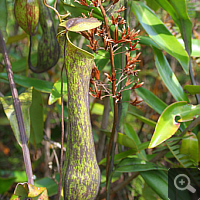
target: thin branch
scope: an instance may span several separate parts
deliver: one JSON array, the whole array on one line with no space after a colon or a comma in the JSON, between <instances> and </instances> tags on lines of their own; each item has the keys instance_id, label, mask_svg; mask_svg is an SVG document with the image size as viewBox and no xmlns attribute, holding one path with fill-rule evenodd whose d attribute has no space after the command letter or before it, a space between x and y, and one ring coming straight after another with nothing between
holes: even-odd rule
<instances>
[{"instance_id":1,"label":"thin branch","mask_svg":"<svg viewBox=\"0 0 200 200\"><path fill-rule=\"evenodd\" d=\"M61 144L52 140L47 137L47 135L44 135L43 138L44 140L49 142L49 143L53 145L53 148L60 148L61 150ZM63 151L66 151L66 149L67 148L63 147Z\"/></svg>"},{"instance_id":2,"label":"thin branch","mask_svg":"<svg viewBox=\"0 0 200 200\"><path fill-rule=\"evenodd\" d=\"M96 153L97 155L97 162L100 162L102 160L103 156L103 152L105 144L106 134L101 130L106 130L108 123L109 114L110 110L110 100L107 96L107 98L105 98L103 102L104 106L103 116L102 118L101 129L99 135L99 140L97 149Z\"/></svg>"},{"instance_id":3,"label":"thin branch","mask_svg":"<svg viewBox=\"0 0 200 200\"><path fill-rule=\"evenodd\" d=\"M183 136L187 131L190 131L194 128L199 124L200 124L200 116L199 116L191 122L186 129L183 130L179 136Z\"/></svg>"},{"instance_id":4,"label":"thin branch","mask_svg":"<svg viewBox=\"0 0 200 200\"><path fill-rule=\"evenodd\" d=\"M114 117L112 131L109 143L107 155L106 172L106 180L107 196L107 200L109 199L109 187L107 188L108 185L109 175L112 171L112 167L109 166L111 166L109 163L109 158L111 154L112 147L114 140L114 136L116 135L117 131L116 132L117 116L117 107L116 98L113 98L114 112ZM112 92L114 97L116 96L115 87L115 78L113 77L115 73L114 57L113 52L112 44L110 42L109 45L109 50L110 56L111 68L113 81L112 82ZM98 0L99 8L100 8L103 15L104 20L106 29L106 32L108 36L108 39L111 39L110 31L108 23L108 21L105 10L101 3L101 0Z\"/></svg>"},{"instance_id":5,"label":"thin branch","mask_svg":"<svg viewBox=\"0 0 200 200\"><path fill-rule=\"evenodd\" d=\"M63 81L62 77L63 73L63 69L65 68L65 63L64 63L61 70L61 127L62 131L61 142L61 149L60 164L60 174L59 178L58 191L58 200L60 200L61 196L62 180L62 175L63 159L63 150L64 134L64 124L63 109ZM64 59L65 57L65 46L64 47ZM65 44L66 46L66 37L65 39Z\"/></svg>"},{"instance_id":6,"label":"thin branch","mask_svg":"<svg viewBox=\"0 0 200 200\"><path fill-rule=\"evenodd\" d=\"M61 18L60 15L56 9L56 8L53 7L47 4L45 0L43 0L45 6L53 10L54 10L54 11L58 17L58 18L61 24L62 20Z\"/></svg>"},{"instance_id":7,"label":"thin branch","mask_svg":"<svg viewBox=\"0 0 200 200\"><path fill-rule=\"evenodd\" d=\"M25 167L27 178L27 182L33 185L34 185L33 175L32 171L30 155L28 146L28 142L25 130L24 122L22 114L22 112L19 99L17 90L15 84L12 70L11 63L10 63L6 49L5 43L3 39L3 37L1 31L0 32L0 48L2 52L4 61L6 68L8 78L11 90L13 101L14 108L17 120L20 136L21 141L22 145L22 149Z\"/></svg>"},{"instance_id":8,"label":"thin branch","mask_svg":"<svg viewBox=\"0 0 200 200\"><path fill-rule=\"evenodd\" d=\"M189 73L192 85L196 85L196 82L194 78L192 67L191 58L189 46L188 46L186 33L183 31L183 38L185 46L185 48L188 54L189 58ZM195 94L196 99L198 104L200 104L200 96L197 94Z\"/></svg>"}]
</instances>

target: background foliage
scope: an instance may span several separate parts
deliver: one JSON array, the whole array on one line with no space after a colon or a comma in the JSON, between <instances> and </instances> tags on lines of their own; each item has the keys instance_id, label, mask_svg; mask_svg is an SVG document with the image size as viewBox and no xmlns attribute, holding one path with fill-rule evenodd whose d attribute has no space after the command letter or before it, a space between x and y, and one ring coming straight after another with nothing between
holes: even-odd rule
<instances>
[{"instance_id":1,"label":"background foliage","mask_svg":"<svg viewBox=\"0 0 200 200\"><path fill-rule=\"evenodd\" d=\"M108 4L111 2L105 1L103 5L108 8L107 15L111 20L111 13L117 16L115 12L122 4L127 8L122 14L130 29L140 30L140 41L136 53L141 52L137 69L140 70L137 77L144 85L133 92L127 91L122 93L121 111L120 130L118 134L111 185L111 199L167 199L167 169L171 167L197 167L199 163L199 130L198 121L194 124L190 123L199 113L199 95L200 91L198 78L199 74L200 40L199 24L200 6L198 1L171 0L121 1L112 6ZM59 144L61 136L60 117L61 112L60 99L60 72L64 58L61 57L56 65L47 72L40 74L34 74L28 68L28 56L29 38L16 22L14 15L14 2L10 0L2 0L0 4L1 19L0 28L3 33L12 66L15 81L19 93L23 93L28 88L32 87L30 114L31 127L29 140L33 171L35 178L35 185L47 188L49 197L53 199L57 191L58 171L59 166L58 161L60 153ZM26 181L21 149L15 138L9 122L3 110L3 101L0 105L0 133L1 137L0 146L0 192L2 199L10 198L17 183ZM108 97L101 100L90 97L90 112L97 157L101 171L101 188L97 199L105 199L106 163L106 155L109 138L112 128L113 112L112 99ZM71 12L71 17L80 17L82 12L87 15L91 8L85 7L72 0L62 0L57 6L57 10L61 13ZM109 53L99 49L95 55L95 62L98 67L101 77L105 78L104 73L110 73ZM7 77L3 65L2 56L0 53L0 96L11 96ZM37 33L32 39L32 50L31 57L32 65L37 65L37 47L43 32L39 25ZM91 52L87 46L90 43L77 33L72 33L69 38L78 46ZM124 65L124 54L115 54L115 65L118 72ZM102 21L102 13L95 7L92 15ZM67 127L68 111L66 106L64 112L64 118ZM52 11L55 28L59 23L57 17ZM136 106L128 104L135 101L144 100ZM29 106L26 99L22 97L22 105ZM64 95L65 105L68 99ZM184 131L190 124L189 131ZM63 91L66 93L66 84ZM67 79L63 76L65 84ZM48 1L53 6L54 2ZM113 25L110 29L114 32ZM197 106L188 105L186 102Z\"/></svg>"}]
</instances>

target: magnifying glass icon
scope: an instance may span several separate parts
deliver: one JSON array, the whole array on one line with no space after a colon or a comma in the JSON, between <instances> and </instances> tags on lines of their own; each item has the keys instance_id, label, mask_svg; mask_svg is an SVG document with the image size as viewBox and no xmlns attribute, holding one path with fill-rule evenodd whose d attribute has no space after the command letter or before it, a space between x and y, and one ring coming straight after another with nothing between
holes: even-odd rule
<instances>
[{"instance_id":1,"label":"magnifying glass icon","mask_svg":"<svg viewBox=\"0 0 200 200\"><path fill-rule=\"evenodd\" d=\"M196 189L192 186L189 184L191 183L190 179L187 175L183 174L180 174L176 176L174 180L174 184L176 188L177 189L182 191L187 189L188 190L192 193L195 193L196 191Z\"/></svg>"}]
</instances>

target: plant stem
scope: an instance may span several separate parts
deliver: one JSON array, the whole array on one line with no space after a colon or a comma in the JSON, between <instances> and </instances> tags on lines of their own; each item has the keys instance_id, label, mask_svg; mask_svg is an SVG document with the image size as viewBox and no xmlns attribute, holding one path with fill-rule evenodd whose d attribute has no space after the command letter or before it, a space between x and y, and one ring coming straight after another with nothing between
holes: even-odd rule
<instances>
[{"instance_id":1,"label":"plant stem","mask_svg":"<svg viewBox=\"0 0 200 200\"><path fill-rule=\"evenodd\" d=\"M58 189L58 200L60 200L61 196L62 180L62 175L63 159L63 150L64 134L64 125L63 110L63 81L62 77L63 73L63 69L65 68L65 64L63 64L61 71L61 131L62 129L61 134L61 149L60 164L59 180Z\"/></svg>"},{"instance_id":2,"label":"plant stem","mask_svg":"<svg viewBox=\"0 0 200 200\"><path fill-rule=\"evenodd\" d=\"M115 86L115 80L114 76L115 72L114 57L112 45L113 44L109 43L109 47L110 59L111 64L112 78L113 78L112 83L112 93L114 97L113 99L114 111L114 117L112 131L109 143L107 155L106 172L106 181L107 195L107 200L109 199L109 188L107 188L108 185L109 175L111 173L112 169L112 165L109 164L109 156L110 156L114 140L114 136L116 135L117 131L116 132L117 116L117 105L115 95L116 95ZM109 39L111 38L110 31L106 14L104 7L102 5L100 0L98 1L99 5L99 9L100 8L103 15L106 29L107 34Z\"/></svg>"},{"instance_id":3,"label":"plant stem","mask_svg":"<svg viewBox=\"0 0 200 200\"><path fill-rule=\"evenodd\" d=\"M185 49L188 54L189 58L189 73L192 85L196 85L196 82L194 78L192 67L191 59L190 50L188 45L187 38L185 32L183 34L184 45L185 43ZM197 94L195 94L196 99L198 104L200 104L200 96Z\"/></svg>"},{"instance_id":4,"label":"plant stem","mask_svg":"<svg viewBox=\"0 0 200 200\"><path fill-rule=\"evenodd\" d=\"M103 115L102 119L101 130L106 130L108 123L109 114L110 108L110 101L109 97L105 97L103 101L104 107ZM103 152L105 144L106 134L102 131L100 131L99 135L99 139L97 151L96 150L97 158L97 162L100 162L102 160L103 156Z\"/></svg>"},{"instance_id":5,"label":"plant stem","mask_svg":"<svg viewBox=\"0 0 200 200\"><path fill-rule=\"evenodd\" d=\"M15 84L12 69L11 64L8 57L5 44L1 31L0 32L0 48L2 52L4 61L5 63L7 74L11 90L15 112L17 120L20 136L21 141L22 145L22 149L25 167L27 178L27 182L33 185L34 185L33 175L32 172L31 161L28 147L28 143L26 134L25 129L23 117L19 99L18 97L18 93Z\"/></svg>"}]
</instances>

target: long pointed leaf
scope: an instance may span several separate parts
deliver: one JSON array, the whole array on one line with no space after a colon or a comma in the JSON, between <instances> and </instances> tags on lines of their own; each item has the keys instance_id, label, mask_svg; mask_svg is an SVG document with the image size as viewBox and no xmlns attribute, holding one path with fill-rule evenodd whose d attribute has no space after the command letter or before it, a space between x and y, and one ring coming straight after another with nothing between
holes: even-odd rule
<instances>
[{"instance_id":1,"label":"long pointed leaf","mask_svg":"<svg viewBox=\"0 0 200 200\"><path fill-rule=\"evenodd\" d=\"M160 199L167 200L168 200L168 180L167 175L164 171L156 170L150 170L152 171L148 171L140 172L140 174L148 185L162 198Z\"/></svg>"},{"instance_id":2,"label":"long pointed leaf","mask_svg":"<svg viewBox=\"0 0 200 200\"><path fill-rule=\"evenodd\" d=\"M137 95L138 95L153 109L158 113L161 114L163 111L167 106L166 104L151 92L148 90L142 87L138 88L136 90Z\"/></svg>"},{"instance_id":3,"label":"long pointed leaf","mask_svg":"<svg viewBox=\"0 0 200 200\"><path fill-rule=\"evenodd\" d=\"M46 81L37 79L36 78L32 78L19 75L15 74L13 74L16 85L17 84L26 88L32 87L33 86L36 90L46 93L51 93L52 87L53 87L53 83L51 82ZM8 78L6 73L0 73L0 79L8 80Z\"/></svg>"},{"instance_id":4,"label":"long pointed leaf","mask_svg":"<svg viewBox=\"0 0 200 200\"><path fill-rule=\"evenodd\" d=\"M171 68L166 58L161 51L156 48L153 47L154 52L155 56L155 61L157 69L162 79L166 86L169 90L177 102L178 101L189 101L180 84L175 75L171 69Z\"/></svg>"},{"instance_id":5,"label":"long pointed leaf","mask_svg":"<svg viewBox=\"0 0 200 200\"><path fill-rule=\"evenodd\" d=\"M187 13L186 5L186 1L184 0L156 0L157 3L165 10L169 13L173 20L179 28L182 36L191 54L191 45L192 27L192 22L191 22Z\"/></svg>"},{"instance_id":6,"label":"long pointed leaf","mask_svg":"<svg viewBox=\"0 0 200 200\"><path fill-rule=\"evenodd\" d=\"M18 125L16 115L13 104L13 101L11 96L7 97L0 97L0 101L1 101L3 105L4 111L10 123L12 129L16 138L16 139L20 146L21 145L21 141L20 136ZM22 112L27 138L29 138L30 134L30 118L29 109L31 105L32 101L32 88L29 88L27 91L19 95L19 99L21 103L21 106Z\"/></svg>"},{"instance_id":7,"label":"long pointed leaf","mask_svg":"<svg viewBox=\"0 0 200 200\"><path fill-rule=\"evenodd\" d=\"M188 63L189 65L189 58L187 53L181 45L177 40L166 27L159 18L155 15L153 11L149 8L142 2L136 2L134 1L128 4L133 6L131 8L133 12L145 30L154 41L156 43L164 50L172 56L176 58L182 66L186 74L190 73L189 72Z\"/></svg>"}]
</instances>

